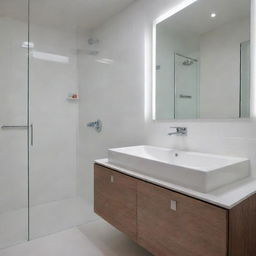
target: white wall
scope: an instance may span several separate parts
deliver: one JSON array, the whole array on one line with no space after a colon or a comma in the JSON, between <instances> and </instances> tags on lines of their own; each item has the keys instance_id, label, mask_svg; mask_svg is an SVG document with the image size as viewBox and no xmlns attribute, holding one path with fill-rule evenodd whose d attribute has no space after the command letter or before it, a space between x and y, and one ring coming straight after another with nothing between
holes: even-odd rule
<instances>
[{"instance_id":1,"label":"white wall","mask_svg":"<svg viewBox=\"0 0 256 256\"><path fill-rule=\"evenodd\" d=\"M253 172L256 176L256 124L252 121L188 121L184 123L180 122L152 122L151 117L151 33L152 21L161 14L182 1L152 0L141 0L131 6L122 13L114 17L106 24L96 31L96 34L102 42L102 53L115 59L115 64L111 66L102 66L91 61L85 57L80 59L84 65L80 67L80 88L81 92L80 119L80 170L89 185L93 183L92 170L92 159L106 157L106 148L116 146L125 146L144 143L145 141L149 144L222 154L250 157ZM105 124L105 129L102 134L97 134L85 127L85 122L93 120L98 117L102 118ZM188 137L168 137L169 127L174 125L187 126L189 131ZM92 197L92 185L86 189L88 197Z\"/></svg>"},{"instance_id":2,"label":"white wall","mask_svg":"<svg viewBox=\"0 0 256 256\"><path fill-rule=\"evenodd\" d=\"M240 43L250 40L250 27L248 19L240 19L224 25L214 30L201 35L200 42L200 89L200 118L239 118L240 102Z\"/></svg>"},{"instance_id":3,"label":"white wall","mask_svg":"<svg viewBox=\"0 0 256 256\"><path fill-rule=\"evenodd\" d=\"M156 90L156 118L161 120L170 119L174 118L174 81L173 77L174 63L174 51L171 51L171 40L168 34L164 29L157 29L157 37L158 39L156 45L156 64L159 68L156 71L156 79L157 83Z\"/></svg>"},{"instance_id":4,"label":"white wall","mask_svg":"<svg viewBox=\"0 0 256 256\"><path fill-rule=\"evenodd\" d=\"M140 56L144 48L139 45L134 45L131 49L127 42L127 38L123 38L119 33L115 33L116 27L109 26L107 30L99 31L99 39L101 42L99 56L90 56L86 54L86 44L87 38L81 38L80 43L79 68L80 104L80 114L79 118L80 136L80 149L79 153L80 159L79 167L80 171L79 177L80 183L80 194L88 200L92 202L93 192L93 160L106 157L107 149L113 147L117 147L145 143L144 116L144 103L140 96L144 94L143 79L144 70L143 61L133 57L135 51ZM94 129L86 127L87 123L98 119L99 117L103 123L103 129L101 133L96 133ZM113 64L107 65L96 62L95 59L102 58L110 58L114 60ZM134 26L125 29L127 34L134 34ZM143 76L133 77L135 72L140 72ZM86 186L83 184L86 180ZM140 36L139 33L136 37Z\"/></svg>"},{"instance_id":5,"label":"white wall","mask_svg":"<svg viewBox=\"0 0 256 256\"><path fill-rule=\"evenodd\" d=\"M36 51L68 57L70 62L64 63L34 58L31 54L30 63L30 99L31 121L34 125L34 145L31 149L30 162L30 190L31 206L40 204L75 197L77 193L77 146L78 124L78 102L71 102L67 100L68 93L78 93L77 52L77 42L76 33L66 32L52 28L35 25L32 18L32 22L30 34L31 41L36 45L32 51Z\"/></svg>"}]
</instances>

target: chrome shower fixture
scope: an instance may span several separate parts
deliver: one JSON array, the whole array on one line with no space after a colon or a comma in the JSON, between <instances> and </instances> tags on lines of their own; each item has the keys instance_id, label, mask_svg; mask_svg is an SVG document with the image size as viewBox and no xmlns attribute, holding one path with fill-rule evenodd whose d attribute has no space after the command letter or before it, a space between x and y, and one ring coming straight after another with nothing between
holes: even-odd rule
<instances>
[{"instance_id":1,"label":"chrome shower fixture","mask_svg":"<svg viewBox=\"0 0 256 256\"><path fill-rule=\"evenodd\" d=\"M95 38L89 38L88 40L88 44L91 45L95 45L99 44L99 39Z\"/></svg>"},{"instance_id":2,"label":"chrome shower fixture","mask_svg":"<svg viewBox=\"0 0 256 256\"><path fill-rule=\"evenodd\" d=\"M102 131L103 125L102 121L99 119L98 120L91 122L87 123L87 127L93 128L97 131L96 132L100 133Z\"/></svg>"},{"instance_id":3,"label":"chrome shower fixture","mask_svg":"<svg viewBox=\"0 0 256 256\"><path fill-rule=\"evenodd\" d=\"M195 63L190 59L188 59L182 63L184 66L189 66Z\"/></svg>"}]
</instances>

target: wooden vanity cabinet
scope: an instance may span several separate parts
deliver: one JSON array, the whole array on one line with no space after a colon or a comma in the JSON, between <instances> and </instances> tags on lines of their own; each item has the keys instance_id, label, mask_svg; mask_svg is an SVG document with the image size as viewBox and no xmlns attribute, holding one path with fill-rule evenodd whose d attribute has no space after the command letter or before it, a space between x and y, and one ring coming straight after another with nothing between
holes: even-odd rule
<instances>
[{"instance_id":1,"label":"wooden vanity cabinet","mask_svg":"<svg viewBox=\"0 0 256 256\"><path fill-rule=\"evenodd\" d=\"M220 208L159 187L142 181L138 181L138 217L138 223L137 228L138 232L137 241L142 247L146 248L155 255L164 256L227 256L228 226L228 212Z\"/></svg>"},{"instance_id":2,"label":"wooden vanity cabinet","mask_svg":"<svg viewBox=\"0 0 256 256\"><path fill-rule=\"evenodd\" d=\"M97 214L114 226L122 232L126 234L132 239L136 241L137 225L137 180L130 177L101 166L95 164L94 173L94 210L96 214Z\"/></svg>"},{"instance_id":3,"label":"wooden vanity cabinet","mask_svg":"<svg viewBox=\"0 0 256 256\"><path fill-rule=\"evenodd\" d=\"M118 229L126 234L140 245L156 256L256 256L256 194L250 197L231 209L225 209L161 187L126 175L105 167L95 164L94 190L95 194L95 200L94 205L96 213Z\"/></svg>"}]
</instances>

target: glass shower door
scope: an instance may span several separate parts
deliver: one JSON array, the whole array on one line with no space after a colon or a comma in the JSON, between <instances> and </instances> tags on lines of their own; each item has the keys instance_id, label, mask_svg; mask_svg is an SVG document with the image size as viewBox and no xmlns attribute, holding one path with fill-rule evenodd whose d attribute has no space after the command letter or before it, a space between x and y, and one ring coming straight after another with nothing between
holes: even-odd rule
<instances>
[{"instance_id":1,"label":"glass shower door","mask_svg":"<svg viewBox=\"0 0 256 256\"><path fill-rule=\"evenodd\" d=\"M175 119L193 119L198 117L198 98L199 94L198 77L198 60L183 56L179 54L175 54Z\"/></svg>"},{"instance_id":2,"label":"glass shower door","mask_svg":"<svg viewBox=\"0 0 256 256\"><path fill-rule=\"evenodd\" d=\"M240 73L241 79L241 85L240 92L241 90L240 103L240 118L249 118L250 116L250 41L246 41L246 42L241 43L241 66L240 64L241 71L240 69L241 75Z\"/></svg>"},{"instance_id":3,"label":"glass shower door","mask_svg":"<svg viewBox=\"0 0 256 256\"><path fill-rule=\"evenodd\" d=\"M28 39L28 0L0 0L0 31L1 35L0 42L0 121L0 162L1 166L0 171L0 249L24 241L28 240L28 124L28 75L28 49L27 45Z\"/></svg>"},{"instance_id":4,"label":"glass shower door","mask_svg":"<svg viewBox=\"0 0 256 256\"><path fill-rule=\"evenodd\" d=\"M41 1L31 1L30 8L30 38L31 42L30 61L30 119L34 129L34 140L33 147L30 147L30 238L33 239L57 232L83 223L94 216L92 209L88 209L80 184L84 185L83 181L79 179L80 175L77 158L78 154L78 123L79 107L77 99L71 99L73 94L78 94L78 55L81 51L77 47L77 31L73 19L67 19L70 15L74 15L79 8L79 3L72 1L61 1L57 4L52 1ZM51 10L50 15L41 15L47 13Z\"/></svg>"}]
</instances>

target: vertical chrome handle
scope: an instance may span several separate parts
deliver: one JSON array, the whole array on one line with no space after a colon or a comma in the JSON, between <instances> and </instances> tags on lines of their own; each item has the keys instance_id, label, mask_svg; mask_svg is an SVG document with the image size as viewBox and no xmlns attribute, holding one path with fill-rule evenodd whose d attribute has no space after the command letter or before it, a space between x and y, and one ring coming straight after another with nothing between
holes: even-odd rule
<instances>
[{"instance_id":1,"label":"vertical chrome handle","mask_svg":"<svg viewBox=\"0 0 256 256\"><path fill-rule=\"evenodd\" d=\"M114 183L114 177L115 176L111 175L110 180L111 183Z\"/></svg>"},{"instance_id":2,"label":"vertical chrome handle","mask_svg":"<svg viewBox=\"0 0 256 256\"><path fill-rule=\"evenodd\" d=\"M30 143L32 147L34 144L34 133L33 124L29 125L31 126L23 125L3 125L2 124L1 129L28 129L30 126Z\"/></svg>"},{"instance_id":3,"label":"vertical chrome handle","mask_svg":"<svg viewBox=\"0 0 256 256\"><path fill-rule=\"evenodd\" d=\"M33 124L30 125L31 139L31 146L35 145L34 144L34 131Z\"/></svg>"}]
</instances>

